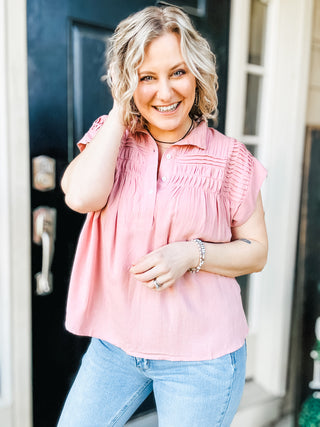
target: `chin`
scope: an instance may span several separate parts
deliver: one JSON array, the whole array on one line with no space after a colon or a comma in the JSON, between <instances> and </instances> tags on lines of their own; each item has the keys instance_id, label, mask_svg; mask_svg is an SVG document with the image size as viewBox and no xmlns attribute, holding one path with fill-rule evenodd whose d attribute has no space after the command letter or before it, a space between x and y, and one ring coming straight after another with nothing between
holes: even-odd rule
<instances>
[{"instance_id":1,"label":"chin","mask_svg":"<svg viewBox=\"0 0 320 427\"><path fill-rule=\"evenodd\" d=\"M160 130L168 131L172 131L177 130L181 127L184 127L186 119L187 121L189 116L184 119L171 117L161 117L153 120L149 122L152 127L157 128Z\"/></svg>"}]
</instances>

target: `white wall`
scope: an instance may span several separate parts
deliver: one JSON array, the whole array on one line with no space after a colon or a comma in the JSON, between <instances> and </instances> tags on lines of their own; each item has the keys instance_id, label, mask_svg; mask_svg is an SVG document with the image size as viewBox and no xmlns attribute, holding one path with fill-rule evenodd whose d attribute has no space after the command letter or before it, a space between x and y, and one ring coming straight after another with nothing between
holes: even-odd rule
<instances>
[{"instance_id":1,"label":"white wall","mask_svg":"<svg viewBox=\"0 0 320 427\"><path fill-rule=\"evenodd\" d=\"M291 329L291 313L299 216L300 196L307 105L313 0L266 0L268 7L268 18L266 38L266 60L263 72L263 95L261 105L261 127L259 136L258 155L268 170L268 177L263 188L263 195L269 240L269 258L265 269L260 275L253 275L250 288L249 321L254 340L248 340L248 350L255 358L249 362L253 380L272 396L282 396L286 393L289 340ZM245 103L245 64L247 60L248 24L250 13L250 0L232 0L231 19L230 52L227 115L227 133L241 139L242 115Z\"/></svg>"},{"instance_id":2,"label":"white wall","mask_svg":"<svg viewBox=\"0 0 320 427\"><path fill-rule=\"evenodd\" d=\"M264 157L269 173L265 199L266 209L266 217L269 239L269 259L261 281L260 304L258 308L259 317L256 368L256 380L274 395L284 395L286 390L289 342L291 330L291 313L296 253L304 145L306 107L308 84L313 4L313 0L271 0L270 57L266 88L266 101L267 105L264 118L264 137L267 142L264 148Z\"/></svg>"},{"instance_id":3,"label":"white wall","mask_svg":"<svg viewBox=\"0 0 320 427\"><path fill-rule=\"evenodd\" d=\"M0 0L0 124L1 128L0 173L0 198L1 202L0 217L0 341L1 348L0 353L1 386L0 397L0 425L7 427L28 427L32 425L31 416L31 307L30 295L31 291L30 278L30 220L29 158L27 87L26 11L26 0Z\"/></svg>"}]
</instances>

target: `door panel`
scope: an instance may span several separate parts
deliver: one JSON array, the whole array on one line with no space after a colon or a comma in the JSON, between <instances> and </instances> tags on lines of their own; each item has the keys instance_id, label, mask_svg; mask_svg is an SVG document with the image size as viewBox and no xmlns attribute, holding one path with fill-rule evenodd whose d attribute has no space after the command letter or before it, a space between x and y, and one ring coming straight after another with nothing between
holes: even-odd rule
<instances>
[{"instance_id":1,"label":"door panel","mask_svg":"<svg viewBox=\"0 0 320 427\"><path fill-rule=\"evenodd\" d=\"M291 364L291 376L296 379L291 381L296 384L295 390L296 406L296 417L302 410L303 403L309 399L309 403L304 408L304 415L307 420L307 415L310 410L310 424L312 424L312 400L310 401L312 394L318 389L317 384L319 380L319 371L317 367L317 360L313 354L311 358L311 350L317 353L316 346L319 333L316 329L316 322L320 312L320 245L319 241L320 227L319 221L320 209L320 177L319 173L320 163L320 127L311 127L307 129L303 174L303 181L301 198L299 234L297 257L296 285L293 311L295 315L293 330L298 332L292 339L292 346L291 353L296 355ZM295 372L296 366L300 366L299 373ZM298 418L296 421L298 426Z\"/></svg>"},{"instance_id":2,"label":"door panel","mask_svg":"<svg viewBox=\"0 0 320 427\"><path fill-rule=\"evenodd\" d=\"M45 296L36 295L35 274L41 270L42 260L42 248L35 243L32 247L33 372L33 393L34 427L55 426L64 400L79 366L80 359L88 343L88 338L74 336L65 331L64 325L66 301L69 278L78 237L84 218L66 207L60 185L61 176L67 164L78 152L76 143L97 117L107 112L113 103L106 84L100 80L104 72L104 57L105 41L112 33L118 22L131 13L149 5L153 5L155 1L139 0L122 1L100 0L28 0L27 5L30 144L30 160L39 155L51 156L56 162L56 184L54 190L42 191L32 188L31 195L32 211L41 205L56 209L56 235L54 256L52 262L53 292ZM221 119L219 127L223 131L226 81L229 14L229 0L214 0L207 8L207 16L194 18L198 28L206 34L212 43L219 46L218 59L221 78L220 94L220 111ZM139 411L150 410L154 405L152 395ZM213 3L218 6L212 8Z\"/></svg>"},{"instance_id":3,"label":"door panel","mask_svg":"<svg viewBox=\"0 0 320 427\"><path fill-rule=\"evenodd\" d=\"M74 141L78 141L90 126L95 119L103 112L109 111L112 106L112 99L107 89L107 85L100 80L105 74L105 45L108 38L112 35L112 31L98 27L77 22L71 22L71 43L72 49L69 58L69 65L71 72L69 75L69 86L73 95L70 103L71 109L69 117L73 117L73 137L70 139L71 145L72 158L77 154L73 152L75 147Z\"/></svg>"}]
</instances>

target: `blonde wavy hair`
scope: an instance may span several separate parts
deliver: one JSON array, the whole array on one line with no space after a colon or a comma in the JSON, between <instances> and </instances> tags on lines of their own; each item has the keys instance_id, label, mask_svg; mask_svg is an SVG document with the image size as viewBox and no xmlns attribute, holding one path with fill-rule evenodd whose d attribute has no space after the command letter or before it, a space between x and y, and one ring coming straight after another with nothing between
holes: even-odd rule
<instances>
[{"instance_id":1,"label":"blonde wavy hair","mask_svg":"<svg viewBox=\"0 0 320 427\"><path fill-rule=\"evenodd\" d=\"M218 81L216 70L216 60L207 41L196 31L187 15L179 8L172 6L161 7L151 6L131 15L119 23L113 35L109 40L106 56L107 73L106 78L114 98L122 108L124 113L124 123L134 132L137 128L138 124L145 125L144 120L137 109L133 100L133 96L138 84L138 70L143 61L146 47L155 39L167 33L175 33L179 35L182 54L188 67L196 79L196 91L195 102L189 114L193 120L211 119L216 120L218 112L217 107L218 101L217 97Z\"/></svg>"}]
</instances>

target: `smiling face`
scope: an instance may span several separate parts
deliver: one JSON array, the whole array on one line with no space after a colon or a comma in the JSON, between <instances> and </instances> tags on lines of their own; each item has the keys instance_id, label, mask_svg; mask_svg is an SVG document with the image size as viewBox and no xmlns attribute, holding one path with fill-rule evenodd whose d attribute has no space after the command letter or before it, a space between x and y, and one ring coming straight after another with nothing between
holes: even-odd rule
<instances>
[{"instance_id":1,"label":"smiling face","mask_svg":"<svg viewBox=\"0 0 320 427\"><path fill-rule=\"evenodd\" d=\"M146 121L149 130L155 139L162 141L171 142L176 141L183 137L189 128L191 123L189 113L193 105L195 97L196 81L194 76L187 67L181 52L179 35L172 33L166 33L150 43L146 49L144 60L138 71L139 82L133 96L136 105L139 111Z\"/></svg>"}]
</instances>

